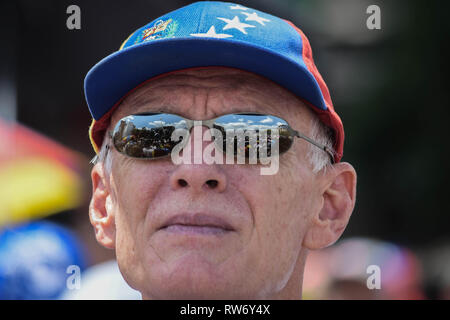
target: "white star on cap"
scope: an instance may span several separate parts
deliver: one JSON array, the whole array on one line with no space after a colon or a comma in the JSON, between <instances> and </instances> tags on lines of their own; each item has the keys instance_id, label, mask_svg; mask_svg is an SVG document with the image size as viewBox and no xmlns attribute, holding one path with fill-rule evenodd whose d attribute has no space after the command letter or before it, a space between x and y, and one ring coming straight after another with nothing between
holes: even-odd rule
<instances>
[{"instance_id":1,"label":"white star on cap","mask_svg":"<svg viewBox=\"0 0 450 320\"><path fill-rule=\"evenodd\" d=\"M246 12L240 12L243 14L247 16L248 17L244 20L247 21L255 21L261 24L261 25L265 25L264 22L269 22L271 21L267 19L262 17L258 16L256 12L254 12L251 14L250 14Z\"/></svg>"},{"instance_id":2,"label":"white star on cap","mask_svg":"<svg viewBox=\"0 0 450 320\"><path fill-rule=\"evenodd\" d=\"M230 6L230 9L235 10L248 10L248 8L238 5L234 5L236 6Z\"/></svg>"},{"instance_id":3,"label":"white star on cap","mask_svg":"<svg viewBox=\"0 0 450 320\"><path fill-rule=\"evenodd\" d=\"M211 26L207 33L200 33L190 34L191 36L198 37L204 37L221 38L225 38L232 37L232 35L226 34L217 34L214 26Z\"/></svg>"},{"instance_id":4,"label":"white star on cap","mask_svg":"<svg viewBox=\"0 0 450 320\"><path fill-rule=\"evenodd\" d=\"M223 30L231 29L233 28L237 29L242 32L242 33L247 34L245 28L250 27L254 27L256 26L240 22L238 16L235 16L232 20L225 18L218 17L218 19L219 19L227 23Z\"/></svg>"}]
</instances>

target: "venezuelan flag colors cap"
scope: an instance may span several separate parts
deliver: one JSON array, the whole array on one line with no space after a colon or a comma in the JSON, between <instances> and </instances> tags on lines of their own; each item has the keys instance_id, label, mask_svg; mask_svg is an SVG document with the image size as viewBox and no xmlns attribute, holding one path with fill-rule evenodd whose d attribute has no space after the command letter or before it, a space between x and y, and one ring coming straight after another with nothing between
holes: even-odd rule
<instances>
[{"instance_id":1,"label":"venezuelan flag colors cap","mask_svg":"<svg viewBox=\"0 0 450 320\"><path fill-rule=\"evenodd\" d=\"M95 65L88 73L85 79L85 95L93 120L90 130L90 137L96 153L101 145L112 112L131 91L148 80L167 73L195 67L220 66L236 68L264 76L294 93L309 105L318 115L321 121L334 131L335 160L339 163L343 152L344 132L342 122L334 110L327 86L315 66L309 41L300 29L290 22L260 11L232 3L201 1L186 6L162 16L135 31L127 38L118 51L108 56Z\"/></svg>"}]
</instances>

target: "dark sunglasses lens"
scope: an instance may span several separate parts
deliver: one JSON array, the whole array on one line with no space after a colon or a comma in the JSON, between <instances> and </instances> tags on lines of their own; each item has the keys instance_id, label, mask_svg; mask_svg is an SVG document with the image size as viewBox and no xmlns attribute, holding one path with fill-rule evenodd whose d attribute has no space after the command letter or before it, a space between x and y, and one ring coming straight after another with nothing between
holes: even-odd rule
<instances>
[{"instance_id":1,"label":"dark sunglasses lens","mask_svg":"<svg viewBox=\"0 0 450 320\"><path fill-rule=\"evenodd\" d=\"M172 141L171 137L175 129L187 129L186 120L176 115L156 113L146 113L148 114L130 115L120 120L117 124L113 132L113 142L116 149L120 152L128 156L136 158L146 158L148 159L162 157L169 155L173 149L181 140Z\"/></svg>"},{"instance_id":2,"label":"dark sunglasses lens","mask_svg":"<svg viewBox=\"0 0 450 320\"><path fill-rule=\"evenodd\" d=\"M233 145L233 151L235 156L239 155L243 155L247 158L256 153L257 158L266 157L270 157L278 145L278 154L286 152L293 145L293 138L287 122L280 118L271 115L255 114L232 114L219 117L214 124L214 128L220 131L223 137L223 142L218 144L222 151L226 152L228 146Z\"/></svg>"}]
</instances>

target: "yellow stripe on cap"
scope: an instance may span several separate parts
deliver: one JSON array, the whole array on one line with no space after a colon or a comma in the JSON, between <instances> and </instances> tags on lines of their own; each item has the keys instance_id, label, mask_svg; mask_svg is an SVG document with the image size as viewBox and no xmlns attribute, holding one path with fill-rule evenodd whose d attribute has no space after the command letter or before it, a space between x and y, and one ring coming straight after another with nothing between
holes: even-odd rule
<instances>
[{"instance_id":1,"label":"yellow stripe on cap","mask_svg":"<svg viewBox=\"0 0 450 320\"><path fill-rule=\"evenodd\" d=\"M122 50L125 44L131 37L135 32L134 32L130 34L127 38L121 45L119 49L120 50Z\"/></svg>"},{"instance_id":2,"label":"yellow stripe on cap","mask_svg":"<svg viewBox=\"0 0 450 320\"><path fill-rule=\"evenodd\" d=\"M93 129L96 123L96 120L94 119L93 118L90 126L89 129L89 136L91 144L93 148L97 155L99 152L99 148L96 143L93 137Z\"/></svg>"}]
</instances>

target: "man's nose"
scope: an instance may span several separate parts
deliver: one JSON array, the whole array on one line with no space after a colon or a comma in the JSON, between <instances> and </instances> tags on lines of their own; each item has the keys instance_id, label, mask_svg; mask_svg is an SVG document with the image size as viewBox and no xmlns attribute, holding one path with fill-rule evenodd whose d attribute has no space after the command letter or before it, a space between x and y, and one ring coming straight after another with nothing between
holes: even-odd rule
<instances>
[{"instance_id":1,"label":"man's nose","mask_svg":"<svg viewBox=\"0 0 450 320\"><path fill-rule=\"evenodd\" d=\"M226 188L227 180L225 174L219 169L217 164L207 165L209 164L180 164L177 168L171 175L170 180L170 185L173 190L178 190L184 188L190 189L194 192L200 192L209 190L213 190L217 192L223 192Z\"/></svg>"},{"instance_id":2,"label":"man's nose","mask_svg":"<svg viewBox=\"0 0 450 320\"><path fill-rule=\"evenodd\" d=\"M203 158L203 153L208 145L215 142L211 141L203 141L203 137L208 128L198 126L200 127L195 127L191 130L189 140L190 144L190 148L184 148L182 154L187 151L191 153L189 156L189 163L182 163L178 165L175 171L171 174L170 181L170 185L173 190L184 188L189 188L195 192L200 192L208 190L213 190L217 192L222 192L226 189L227 181L225 173L220 164L207 164Z\"/></svg>"}]
</instances>

